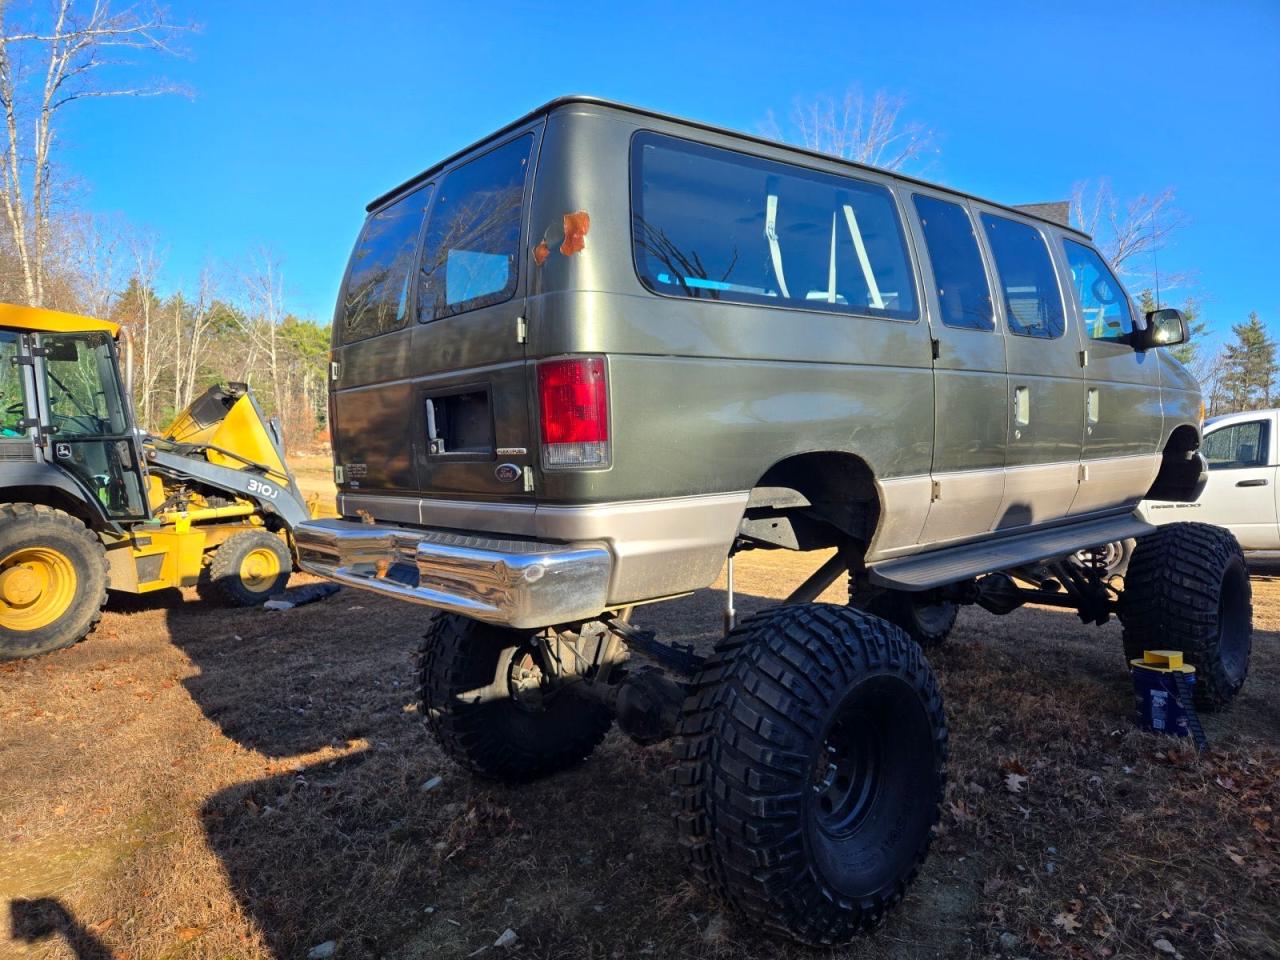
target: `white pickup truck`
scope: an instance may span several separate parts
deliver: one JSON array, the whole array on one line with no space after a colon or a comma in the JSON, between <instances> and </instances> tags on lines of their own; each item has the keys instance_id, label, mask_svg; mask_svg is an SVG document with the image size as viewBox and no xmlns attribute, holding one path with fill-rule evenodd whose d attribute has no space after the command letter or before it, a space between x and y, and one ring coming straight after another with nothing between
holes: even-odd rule
<instances>
[{"instance_id":1,"label":"white pickup truck","mask_svg":"<svg viewBox=\"0 0 1280 960\"><path fill-rule=\"evenodd\" d=\"M1201 450L1209 464L1209 479L1200 496L1193 502L1141 502L1140 511L1150 523L1161 524L1182 521L1196 521L1223 527L1233 533L1245 551L1280 551L1280 514L1278 510L1277 484L1280 460L1277 416L1280 410L1272 409L1227 414L1210 419L1204 424Z\"/></svg>"}]
</instances>

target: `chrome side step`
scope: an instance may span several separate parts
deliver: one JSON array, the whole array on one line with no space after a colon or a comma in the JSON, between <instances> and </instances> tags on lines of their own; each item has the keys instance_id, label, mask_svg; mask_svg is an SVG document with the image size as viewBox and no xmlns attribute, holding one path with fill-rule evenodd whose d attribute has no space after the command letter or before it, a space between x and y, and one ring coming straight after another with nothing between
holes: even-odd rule
<instances>
[{"instance_id":1,"label":"chrome side step","mask_svg":"<svg viewBox=\"0 0 1280 960\"><path fill-rule=\"evenodd\" d=\"M1044 560L1062 557L1075 551L1150 533L1156 528L1132 513L1106 517L940 549L874 564L868 571L870 581L878 586L912 592L941 587L974 577Z\"/></svg>"}]
</instances>

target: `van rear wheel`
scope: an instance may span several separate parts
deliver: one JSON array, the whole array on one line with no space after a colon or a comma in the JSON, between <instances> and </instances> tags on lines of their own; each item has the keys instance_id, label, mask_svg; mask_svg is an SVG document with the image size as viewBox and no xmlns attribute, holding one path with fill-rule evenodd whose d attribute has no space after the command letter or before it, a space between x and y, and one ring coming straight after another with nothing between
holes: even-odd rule
<instances>
[{"instance_id":1,"label":"van rear wheel","mask_svg":"<svg viewBox=\"0 0 1280 960\"><path fill-rule=\"evenodd\" d=\"M1178 650L1195 669L1194 701L1197 708L1208 711L1225 708L1241 690L1247 676L1252 640L1251 585L1244 555L1235 537L1225 529L1201 523L1173 523L1137 540L1118 603L1126 661L1141 657L1145 649Z\"/></svg>"},{"instance_id":2,"label":"van rear wheel","mask_svg":"<svg viewBox=\"0 0 1280 960\"><path fill-rule=\"evenodd\" d=\"M851 575L849 605L889 622L906 632L909 637L925 648L939 646L945 642L955 625L958 615L958 605L952 602L941 600L930 592L915 593L856 584Z\"/></svg>"},{"instance_id":3,"label":"van rear wheel","mask_svg":"<svg viewBox=\"0 0 1280 960\"><path fill-rule=\"evenodd\" d=\"M601 742L612 724L612 713L601 703L584 697L570 685L551 684L552 670L532 634L482 623L457 615L440 613L434 617L420 647L418 663L422 714L439 745L452 759L480 777L507 782L526 782L567 769L585 759Z\"/></svg>"},{"instance_id":4,"label":"van rear wheel","mask_svg":"<svg viewBox=\"0 0 1280 960\"><path fill-rule=\"evenodd\" d=\"M722 640L705 664L685 705L678 732L676 784L681 840L694 873L720 897L751 920L809 945L840 944L876 924L903 896L925 858L943 794L948 734L937 682L918 645L895 626L858 610L827 604L784 605L751 617Z\"/></svg>"}]
</instances>

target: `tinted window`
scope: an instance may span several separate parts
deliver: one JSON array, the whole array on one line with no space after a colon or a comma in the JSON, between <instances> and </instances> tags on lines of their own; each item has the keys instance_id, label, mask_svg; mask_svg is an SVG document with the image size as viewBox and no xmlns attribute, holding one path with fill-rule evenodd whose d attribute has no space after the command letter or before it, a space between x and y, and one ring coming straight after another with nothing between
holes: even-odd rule
<instances>
[{"instance_id":1,"label":"tinted window","mask_svg":"<svg viewBox=\"0 0 1280 960\"><path fill-rule=\"evenodd\" d=\"M889 190L875 184L830 175L653 134L639 134L633 141L632 205L635 258L641 280L653 291L673 296L789 306L906 319L917 317L913 276L899 219Z\"/></svg>"},{"instance_id":2,"label":"tinted window","mask_svg":"<svg viewBox=\"0 0 1280 960\"><path fill-rule=\"evenodd\" d=\"M14 362L17 355L17 336L12 333L0 331L0 438L10 438L24 436L26 432L19 425L25 416L24 393L21 377L22 368Z\"/></svg>"},{"instance_id":3,"label":"tinted window","mask_svg":"<svg viewBox=\"0 0 1280 960\"><path fill-rule=\"evenodd\" d=\"M408 279L410 275L421 225L430 199L431 186L427 185L368 218L351 257L347 282L340 304L343 343L349 343L401 328L407 323Z\"/></svg>"},{"instance_id":4,"label":"tinted window","mask_svg":"<svg viewBox=\"0 0 1280 960\"><path fill-rule=\"evenodd\" d=\"M1117 340L1132 332L1133 322L1127 295L1098 253L1092 249L1073 240L1064 239L1064 247L1072 274L1072 282L1081 312L1083 325L1091 338L1103 340Z\"/></svg>"},{"instance_id":5,"label":"tinted window","mask_svg":"<svg viewBox=\"0 0 1280 960\"><path fill-rule=\"evenodd\" d=\"M966 210L961 205L918 194L912 197L920 220L932 266L935 286L943 324L952 327L989 331L994 329L994 307L973 224Z\"/></svg>"},{"instance_id":6,"label":"tinted window","mask_svg":"<svg viewBox=\"0 0 1280 960\"><path fill-rule=\"evenodd\" d=\"M513 295L517 282L523 190L533 136L525 135L455 169L442 181L428 226L420 280L418 314L423 321L505 301Z\"/></svg>"},{"instance_id":7,"label":"tinted window","mask_svg":"<svg viewBox=\"0 0 1280 960\"><path fill-rule=\"evenodd\" d=\"M1203 442L1203 451L1211 470L1229 469L1267 465L1268 457L1269 425L1267 421L1251 421L1220 428L1207 434Z\"/></svg>"},{"instance_id":8,"label":"tinted window","mask_svg":"<svg viewBox=\"0 0 1280 960\"><path fill-rule=\"evenodd\" d=\"M1048 249L1040 232L1029 225L984 213L982 219L995 261L1007 309L1007 320L1010 332L1019 335L1054 339L1062 335L1065 329L1063 304Z\"/></svg>"},{"instance_id":9,"label":"tinted window","mask_svg":"<svg viewBox=\"0 0 1280 960\"><path fill-rule=\"evenodd\" d=\"M110 337L104 332L64 335L41 335L40 346L46 351L45 372L51 417L59 437L84 437L121 435L128 431L128 422L116 372Z\"/></svg>"}]
</instances>

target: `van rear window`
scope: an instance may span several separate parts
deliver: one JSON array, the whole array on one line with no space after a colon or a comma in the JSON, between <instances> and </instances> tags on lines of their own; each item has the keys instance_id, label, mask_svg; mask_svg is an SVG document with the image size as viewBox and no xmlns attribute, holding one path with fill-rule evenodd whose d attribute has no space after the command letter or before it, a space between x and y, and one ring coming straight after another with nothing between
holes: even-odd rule
<instances>
[{"instance_id":1,"label":"van rear window","mask_svg":"<svg viewBox=\"0 0 1280 960\"><path fill-rule=\"evenodd\" d=\"M418 298L418 317L422 322L506 301L514 294L517 282L523 196L533 137L525 134L449 172L440 187L426 232Z\"/></svg>"},{"instance_id":2,"label":"van rear window","mask_svg":"<svg viewBox=\"0 0 1280 960\"><path fill-rule=\"evenodd\" d=\"M341 343L350 343L402 328L407 322L408 279L412 270L420 230L430 199L432 187L428 184L369 217L352 253L345 287L340 302Z\"/></svg>"},{"instance_id":3,"label":"van rear window","mask_svg":"<svg viewBox=\"0 0 1280 960\"><path fill-rule=\"evenodd\" d=\"M671 296L783 306L900 319L918 317L914 280L903 231L891 193L885 187L656 134L640 133L632 141L633 244L638 275L650 291Z\"/></svg>"}]
</instances>

